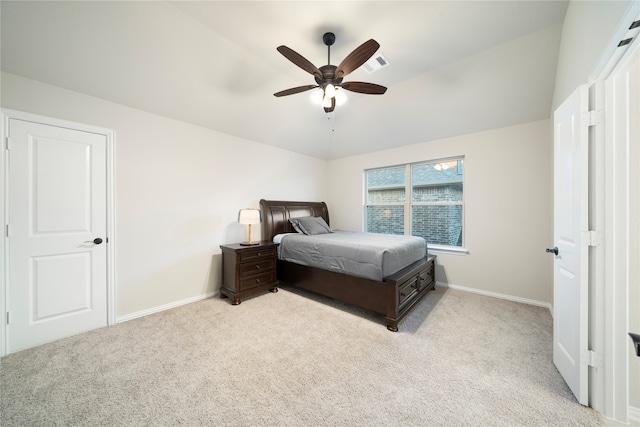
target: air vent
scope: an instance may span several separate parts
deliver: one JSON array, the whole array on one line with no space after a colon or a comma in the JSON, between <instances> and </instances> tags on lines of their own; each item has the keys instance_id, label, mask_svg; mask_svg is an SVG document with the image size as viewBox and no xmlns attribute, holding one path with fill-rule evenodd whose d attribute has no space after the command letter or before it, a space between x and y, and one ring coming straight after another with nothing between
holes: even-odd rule
<instances>
[{"instance_id":1,"label":"air vent","mask_svg":"<svg viewBox=\"0 0 640 427\"><path fill-rule=\"evenodd\" d=\"M366 72L370 74L382 68L386 67L390 65L389 61L381 54L376 54L367 61L363 66Z\"/></svg>"},{"instance_id":2,"label":"air vent","mask_svg":"<svg viewBox=\"0 0 640 427\"><path fill-rule=\"evenodd\" d=\"M634 21L629 28L630 30L632 29L636 29L634 28L640 27L640 20L636 20L638 21Z\"/></svg>"}]
</instances>

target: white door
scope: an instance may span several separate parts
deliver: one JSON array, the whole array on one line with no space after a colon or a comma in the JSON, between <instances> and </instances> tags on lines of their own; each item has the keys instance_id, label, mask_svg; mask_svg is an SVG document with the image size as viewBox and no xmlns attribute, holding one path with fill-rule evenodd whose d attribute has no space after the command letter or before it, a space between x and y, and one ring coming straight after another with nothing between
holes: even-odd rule
<instances>
[{"instance_id":1,"label":"white door","mask_svg":"<svg viewBox=\"0 0 640 427\"><path fill-rule=\"evenodd\" d=\"M607 348L605 371L608 377L605 399L607 411L605 415L621 422L629 422L629 409L640 396L640 360L635 355L629 333L640 333L640 271L637 264L640 254L640 171L640 44L637 38L606 80L606 122L607 126L606 153L609 182L606 201L608 220L606 232L608 272L605 283L606 288L605 299L610 315L606 318Z\"/></svg>"},{"instance_id":2,"label":"white door","mask_svg":"<svg viewBox=\"0 0 640 427\"><path fill-rule=\"evenodd\" d=\"M554 262L554 314L553 361L579 402L584 405L588 405L588 365L581 360L587 355L588 337L588 244L586 240L588 225L588 126L583 125L583 118L588 109L588 87L585 85L578 88L554 113L554 240L557 251Z\"/></svg>"},{"instance_id":3,"label":"white door","mask_svg":"<svg viewBox=\"0 0 640 427\"><path fill-rule=\"evenodd\" d=\"M8 258L7 309L8 313L7 336L8 353L13 352L107 325L106 230L106 136L93 133L14 119L9 119L8 203Z\"/></svg>"}]
</instances>

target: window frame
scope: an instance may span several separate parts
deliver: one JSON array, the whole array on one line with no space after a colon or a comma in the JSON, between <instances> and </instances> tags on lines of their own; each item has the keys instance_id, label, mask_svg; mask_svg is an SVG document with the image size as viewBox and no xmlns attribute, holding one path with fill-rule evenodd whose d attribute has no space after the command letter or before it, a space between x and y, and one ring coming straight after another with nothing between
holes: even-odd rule
<instances>
[{"instance_id":1,"label":"window frame","mask_svg":"<svg viewBox=\"0 0 640 427\"><path fill-rule=\"evenodd\" d=\"M413 235L413 229L412 214L414 206L461 206L461 246L456 246L428 243L428 248L429 252L437 252L457 254L469 254L465 246L466 241L465 237L466 233L466 215L465 202L466 198L465 183L466 177L465 168L463 165L462 178L462 201L413 201L413 188L412 175L413 167L419 165L443 163L455 161L462 161L464 166L465 160L465 155L449 157L380 167L371 168L363 170L363 221L365 232L369 229L367 212L369 207L374 206L403 206L404 212L404 235ZM368 173L374 171L389 169L399 168L404 166L405 172L404 184L405 198L404 202L374 203L369 203Z\"/></svg>"}]
</instances>

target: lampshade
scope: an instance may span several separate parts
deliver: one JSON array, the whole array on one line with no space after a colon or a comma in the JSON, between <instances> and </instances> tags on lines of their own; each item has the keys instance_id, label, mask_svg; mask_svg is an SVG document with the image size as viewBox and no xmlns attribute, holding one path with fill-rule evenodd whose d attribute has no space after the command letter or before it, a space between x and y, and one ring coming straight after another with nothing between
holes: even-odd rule
<instances>
[{"instance_id":1,"label":"lampshade","mask_svg":"<svg viewBox=\"0 0 640 427\"><path fill-rule=\"evenodd\" d=\"M261 211L258 209L240 209L238 217L238 223L248 225L253 224L259 224L261 221Z\"/></svg>"}]
</instances>

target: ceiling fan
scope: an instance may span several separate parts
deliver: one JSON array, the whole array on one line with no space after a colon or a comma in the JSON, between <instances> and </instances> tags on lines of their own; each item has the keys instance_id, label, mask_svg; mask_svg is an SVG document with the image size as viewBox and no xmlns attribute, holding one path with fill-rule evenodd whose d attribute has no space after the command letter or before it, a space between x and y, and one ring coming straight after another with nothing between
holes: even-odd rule
<instances>
[{"instance_id":1,"label":"ceiling fan","mask_svg":"<svg viewBox=\"0 0 640 427\"><path fill-rule=\"evenodd\" d=\"M274 96L279 97L295 94L320 87L323 91L323 98L322 105L326 113L332 112L335 108L336 102L335 98L336 88L340 88L357 93L380 95L385 93L387 88L377 84L362 82L343 82L343 78L361 66L376 52L380 45L375 40L371 39L362 44L349 54L338 66L330 65L330 49L335 41L335 33L328 32L323 35L323 41L328 49L328 64L318 68L305 58L293 50L283 45L276 48L280 53L300 68L313 75L317 84L295 87L275 93Z\"/></svg>"}]
</instances>

